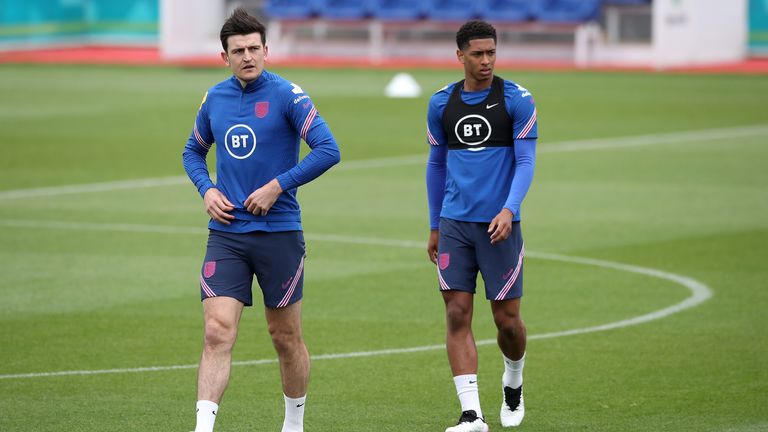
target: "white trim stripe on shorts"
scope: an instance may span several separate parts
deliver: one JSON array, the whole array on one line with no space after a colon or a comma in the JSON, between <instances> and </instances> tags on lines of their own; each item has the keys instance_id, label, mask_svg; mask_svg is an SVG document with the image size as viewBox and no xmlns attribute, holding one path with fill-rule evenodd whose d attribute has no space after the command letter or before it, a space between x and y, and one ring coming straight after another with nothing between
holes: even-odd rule
<instances>
[{"instance_id":1,"label":"white trim stripe on shorts","mask_svg":"<svg viewBox=\"0 0 768 432\"><path fill-rule=\"evenodd\" d=\"M292 284L291 284L290 288L281 301L276 307L284 307L288 304L301 277L303 271L304 263L304 257L302 257L298 268L296 273L293 278Z\"/></svg>"},{"instance_id":2,"label":"white trim stripe on shorts","mask_svg":"<svg viewBox=\"0 0 768 432\"><path fill-rule=\"evenodd\" d=\"M205 281L203 276L201 274L200 279L200 284L207 297L215 297L217 296Z\"/></svg>"},{"instance_id":3,"label":"white trim stripe on shorts","mask_svg":"<svg viewBox=\"0 0 768 432\"><path fill-rule=\"evenodd\" d=\"M516 281L522 267L523 260L524 254L524 244L519 253L517 265L512 275L499 293L494 300L497 301L503 300L509 291Z\"/></svg>"},{"instance_id":4,"label":"white trim stripe on shorts","mask_svg":"<svg viewBox=\"0 0 768 432\"><path fill-rule=\"evenodd\" d=\"M437 268L437 272L441 291L446 291L451 290L451 289L443 278L438 265Z\"/></svg>"}]
</instances>

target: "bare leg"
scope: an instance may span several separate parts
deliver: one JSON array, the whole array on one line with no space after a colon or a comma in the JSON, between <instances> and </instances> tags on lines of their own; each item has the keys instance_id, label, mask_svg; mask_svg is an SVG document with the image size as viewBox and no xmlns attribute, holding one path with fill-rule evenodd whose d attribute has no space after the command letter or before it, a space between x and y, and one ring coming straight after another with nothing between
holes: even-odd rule
<instances>
[{"instance_id":1,"label":"bare leg","mask_svg":"<svg viewBox=\"0 0 768 432\"><path fill-rule=\"evenodd\" d=\"M507 300L490 302L494 318L498 331L497 340L500 348L505 357L505 371L502 377L502 389L504 398L500 412L500 419L503 427L515 427L521 424L525 411L522 390L522 371L524 363L523 358L526 347L526 329L519 312L520 308L520 298Z\"/></svg>"},{"instance_id":2,"label":"bare leg","mask_svg":"<svg viewBox=\"0 0 768 432\"><path fill-rule=\"evenodd\" d=\"M219 403L228 384L231 365L231 354L237 335L237 330L244 304L237 300L229 297L212 297L203 300L205 333L204 338L204 347L200 362L198 376L198 400L207 400Z\"/></svg>"},{"instance_id":3,"label":"bare leg","mask_svg":"<svg viewBox=\"0 0 768 432\"><path fill-rule=\"evenodd\" d=\"M446 341L447 353L453 376L477 373L478 364L477 351L471 327L473 312L473 294L460 291L447 291L442 293L446 309L446 326L447 330Z\"/></svg>"},{"instance_id":4,"label":"bare leg","mask_svg":"<svg viewBox=\"0 0 768 432\"><path fill-rule=\"evenodd\" d=\"M526 347L527 338L525 325L520 315L520 298L507 300L491 302L491 307L495 323L498 330L497 338L498 344L503 354L508 358L512 360L518 360L523 357Z\"/></svg>"},{"instance_id":5,"label":"bare leg","mask_svg":"<svg viewBox=\"0 0 768 432\"><path fill-rule=\"evenodd\" d=\"M487 426L482 418L482 411L480 403L477 377L478 363L477 350L471 327L473 312L473 294L460 291L443 291L446 310L446 346L457 394L461 407L462 415L457 426L446 429L446 431L460 431L465 430L469 423L476 425L472 427L483 427L487 432Z\"/></svg>"},{"instance_id":6,"label":"bare leg","mask_svg":"<svg viewBox=\"0 0 768 432\"><path fill-rule=\"evenodd\" d=\"M306 395L308 384L310 366L309 353L303 340L301 324L301 300L286 307L276 309L266 308L266 317L273 344L277 353L280 366L283 389L284 394L291 398L298 398Z\"/></svg>"}]
</instances>

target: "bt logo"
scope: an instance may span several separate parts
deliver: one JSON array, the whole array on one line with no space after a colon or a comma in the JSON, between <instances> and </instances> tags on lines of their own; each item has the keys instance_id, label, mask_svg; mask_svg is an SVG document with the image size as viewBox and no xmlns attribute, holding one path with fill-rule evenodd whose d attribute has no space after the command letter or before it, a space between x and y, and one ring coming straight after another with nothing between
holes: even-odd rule
<instances>
[{"instance_id":1,"label":"bt logo","mask_svg":"<svg viewBox=\"0 0 768 432\"><path fill-rule=\"evenodd\" d=\"M225 135L225 146L228 153L233 157L237 159L246 159L254 152L256 145L256 139L254 131L247 125L243 124L238 124L229 128Z\"/></svg>"},{"instance_id":2,"label":"bt logo","mask_svg":"<svg viewBox=\"0 0 768 432\"><path fill-rule=\"evenodd\" d=\"M468 150L473 151L481 151L486 147L474 147L482 144L490 138L492 130L491 126L487 119L482 116L475 114L471 114L461 118L455 125L455 134L458 140L463 144L473 147Z\"/></svg>"}]
</instances>

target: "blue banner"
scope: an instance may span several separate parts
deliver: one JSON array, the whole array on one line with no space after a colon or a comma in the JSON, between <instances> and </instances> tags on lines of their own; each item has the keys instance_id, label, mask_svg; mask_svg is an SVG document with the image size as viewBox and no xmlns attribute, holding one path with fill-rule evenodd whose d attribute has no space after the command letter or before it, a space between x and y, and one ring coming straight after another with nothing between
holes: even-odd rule
<instances>
[{"instance_id":1,"label":"blue banner","mask_svg":"<svg viewBox=\"0 0 768 432\"><path fill-rule=\"evenodd\" d=\"M768 54L768 0L750 0L749 7L749 49L752 54Z\"/></svg>"},{"instance_id":2,"label":"blue banner","mask_svg":"<svg viewBox=\"0 0 768 432\"><path fill-rule=\"evenodd\" d=\"M66 42L93 43L130 42L147 43L156 42L158 38L159 0L0 0L0 43L6 46L17 44Z\"/></svg>"}]
</instances>

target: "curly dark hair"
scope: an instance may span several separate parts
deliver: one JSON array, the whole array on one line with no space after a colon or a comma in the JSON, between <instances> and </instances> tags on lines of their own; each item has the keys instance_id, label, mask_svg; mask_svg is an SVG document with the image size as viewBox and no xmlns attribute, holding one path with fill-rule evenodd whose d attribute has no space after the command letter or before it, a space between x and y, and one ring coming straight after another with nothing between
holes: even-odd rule
<instances>
[{"instance_id":1,"label":"curly dark hair","mask_svg":"<svg viewBox=\"0 0 768 432\"><path fill-rule=\"evenodd\" d=\"M227 52L228 48L228 37L235 35L246 35L258 32L261 36L262 44L266 44L266 27L257 18L249 14L245 9L238 7L233 12L231 16L226 20L221 29L220 38L224 51Z\"/></svg>"},{"instance_id":2,"label":"curly dark hair","mask_svg":"<svg viewBox=\"0 0 768 432\"><path fill-rule=\"evenodd\" d=\"M463 51L468 47L471 40L492 38L496 42L497 40L496 29L490 24L484 21L476 20L472 20L463 24L456 34L456 42L459 49Z\"/></svg>"}]
</instances>

